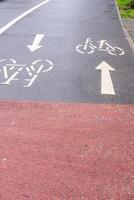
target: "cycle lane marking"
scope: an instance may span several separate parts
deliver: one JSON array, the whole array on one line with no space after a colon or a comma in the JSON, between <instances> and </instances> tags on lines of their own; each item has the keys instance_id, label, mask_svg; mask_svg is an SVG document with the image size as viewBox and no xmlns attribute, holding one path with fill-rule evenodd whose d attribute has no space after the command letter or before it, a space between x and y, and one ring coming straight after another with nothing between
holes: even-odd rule
<instances>
[{"instance_id":1,"label":"cycle lane marking","mask_svg":"<svg viewBox=\"0 0 134 200\"><path fill-rule=\"evenodd\" d=\"M80 44L76 46L76 51L79 53L84 55L84 54L88 56L96 52L96 51L101 52L107 53L111 55L112 56L121 56L125 55L125 51L121 48L116 46L112 46L106 39L104 41L104 39L97 41L93 41L93 39L91 38L87 38L83 44ZM115 90L113 83L113 82L110 71L116 71L113 67L109 65L106 61L102 61L95 69L96 70L100 70L101 72L101 95L116 95Z\"/></svg>"},{"instance_id":2,"label":"cycle lane marking","mask_svg":"<svg viewBox=\"0 0 134 200\"><path fill-rule=\"evenodd\" d=\"M95 45L94 46L93 45L91 46L93 50L94 51L98 50L98 51L102 51L102 48L103 48L102 42L101 45L100 45L101 47L99 47L96 50ZM110 53L114 53L114 50L111 50L112 48L110 49L110 46L108 50L103 50L104 51L104 54L106 53L106 54L108 53L109 55ZM88 49L89 48L89 50L90 50L89 46L88 46L88 40L87 40L87 43L85 43L84 49L86 51L86 49ZM100 84L99 84L99 88L100 88ZM75 48L76 45L74 47ZM105 59L103 59L104 61ZM104 41L104 40L101 40ZM103 51L102 54L103 54ZM101 37L100 37L101 38ZM103 43L104 43L104 42ZM108 46L108 45L107 45ZM114 48L114 47L113 47ZM97 64L98 64L98 63ZM97 65L96 65L97 66ZM29 73L30 74L30 73Z\"/></svg>"},{"instance_id":3,"label":"cycle lane marking","mask_svg":"<svg viewBox=\"0 0 134 200\"><path fill-rule=\"evenodd\" d=\"M49 2L51 0L46 0L44 1L39 4L38 4L27 11L23 13L14 19L4 26L5 27L0 28L0 36L2 34L10 28L19 21L25 17L29 14L31 13L42 6Z\"/></svg>"},{"instance_id":4,"label":"cycle lane marking","mask_svg":"<svg viewBox=\"0 0 134 200\"><path fill-rule=\"evenodd\" d=\"M110 71L117 71L107 63L106 63L104 60L101 64L96 67L96 70L100 70L101 72L101 94L114 95L115 95L115 92L112 80L110 73Z\"/></svg>"},{"instance_id":5,"label":"cycle lane marking","mask_svg":"<svg viewBox=\"0 0 134 200\"><path fill-rule=\"evenodd\" d=\"M3 65L0 70L0 75L3 74L0 77L2 80L0 79L0 84L5 85L10 85L15 81L24 81L22 86L25 87L31 87L35 81L41 73L46 73L50 71L54 68L54 63L49 60L43 60L39 59L40 60L36 60L31 64L30 65L24 64L18 64L16 60L12 59L9 59L10 63L3 63ZM26 77L23 78L23 80L22 79L22 77L20 77L20 73L25 71L26 73ZM0 63L5 62L8 60L6 59L2 59L1 61L0 59ZM24 83L27 82L27 84ZM44 64L43 62L44 61Z\"/></svg>"},{"instance_id":6,"label":"cycle lane marking","mask_svg":"<svg viewBox=\"0 0 134 200\"><path fill-rule=\"evenodd\" d=\"M93 41L93 39L91 38L87 38L85 42L82 44L77 45L76 47L76 51L81 54L91 54L96 52L94 51L105 52L106 52L111 55L116 56L121 56L125 54L125 51L121 48L116 46L112 46L108 41L103 39L99 41Z\"/></svg>"},{"instance_id":7,"label":"cycle lane marking","mask_svg":"<svg viewBox=\"0 0 134 200\"><path fill-rule=\"evenodd\" d=\"M43 64L39 67L40 71L34 68L36 63L33 62L31 65L32 66L27 67L23 64L18 64L17 65L16 60L11 59L9 60L13 62L13 64L7 64L3 66L4 78L7 79L7 80L0 83L1 84L10 85L11 83L11 81L19 81L19 79L15 77L24 69L25 66L27 68L24 70L26 70L30 78L25 79L25 81L29 81L29 83L28 85L24 85L24 87L31 87L31 86L35 80L38 76L41 71L44 72L48 72L52 70L53 68L53 64L50 60L46 60L44 61L50 65L47 69L45 69L43 70L44 65ZM50 1L51 0L46 0L42 2L33 7L27 11L23 13L17 17L1 28L0 29L0 35L1 35L10 28L25 17L29 14L31 13L42 6ZM44 36L44 34L36 34L32 45L27 45L27 46L30 50L32 52L42 47L42 45L40 45L40 43ZM16 66L21 67L14 73L9 75L8 72L13 70ZM2 59L1 61L0 59L0 63L4 61L6 61L6 59ZM38 73L33 75L34 70L36 73ZM41 61L43 60L37 60L37 62ZM6 68L9 67L11 68ZM0 72L2 71L1 69Z\"/></svg>"},{"instance_id":8,"label":"cycle lane marking","mask_svg":"<svg viewBox=\"0 0 134 200\"><path fill-rule=\"evenodd\" d=\"M32 45L27 45L27 48L32 52L33 52L41 48L42 47L44 46L42 45L40 45L40 44L43 39L45 35L43 34L36 34L33 41Z\"/></svg>"}]
</instances>

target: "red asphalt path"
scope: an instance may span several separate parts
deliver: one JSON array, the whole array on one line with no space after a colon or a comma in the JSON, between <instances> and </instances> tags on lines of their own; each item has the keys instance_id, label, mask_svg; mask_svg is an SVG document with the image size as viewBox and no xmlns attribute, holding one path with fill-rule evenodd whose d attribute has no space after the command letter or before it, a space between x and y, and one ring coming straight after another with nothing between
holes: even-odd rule
<instances>
[{"instance_id":1,"label":"red asphalt path","mask_svg":"<svg viewBox=\"0 0 134 200\"><path fill-rule=\"evenodd\" d=\"M0 105L0 200L134 200L134 156L133 152L134 136L134 105L106 105L84 104L59 104L55 103L7 102L1 102Z\"/></svg>"}]
</instances>

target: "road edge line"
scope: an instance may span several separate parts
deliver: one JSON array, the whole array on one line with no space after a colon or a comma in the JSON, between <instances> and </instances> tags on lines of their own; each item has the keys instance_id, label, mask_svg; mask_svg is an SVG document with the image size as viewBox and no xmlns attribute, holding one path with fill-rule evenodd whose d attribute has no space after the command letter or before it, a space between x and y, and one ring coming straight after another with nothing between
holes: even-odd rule
<instances>
[{"instance_id":1,"label":"road edge line","mask_svg":"<svg viewBox=\"0 0 134 200\"><path fill-rule=\"evenodd\" d=\"M37 9L50 1L51 0L46 0L42 2L31 8L17 17L15 18L11 21L1 28L0 29L0 35L1 35L15 24L29 14Z\"/></svg>"}]
</instances>

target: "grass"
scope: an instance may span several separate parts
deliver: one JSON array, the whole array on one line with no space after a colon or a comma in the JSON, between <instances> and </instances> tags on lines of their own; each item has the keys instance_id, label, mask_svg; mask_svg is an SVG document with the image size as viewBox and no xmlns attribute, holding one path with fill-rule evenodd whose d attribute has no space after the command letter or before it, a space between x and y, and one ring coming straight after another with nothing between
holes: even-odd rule
<instances>
[{"instance_id":1,"label":"grass","mask_svg":"<svg viewBox=\"0 0 134 200\"><path fill-rule=\"evenodd\" d=\"M134 18L134 0L117 0L118 5L121 13L121 16L124 18Z\"/></svg>"}]
</instances>

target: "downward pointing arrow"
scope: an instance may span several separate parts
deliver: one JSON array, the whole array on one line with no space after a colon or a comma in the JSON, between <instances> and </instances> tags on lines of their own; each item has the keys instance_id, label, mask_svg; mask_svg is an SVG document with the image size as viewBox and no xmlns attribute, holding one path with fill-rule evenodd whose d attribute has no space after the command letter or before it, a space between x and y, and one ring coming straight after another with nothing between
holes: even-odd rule
<instances>
[{"instance_id":1,"label":"downward pointing arrow","mask_svg":"<svg viewBox=\"0 0 134 200\"><path fill-rule=\"evenodd\" d=\"M115 71L114 67L113 69L109 64L107 64L104 60L101 64L96 67L96 70L101 70L101 94L115 95L115 92L113 84L110 73L110 71Z\"/></svg>"},{"instance_id":2,"label":"downward pointing arrow","mask_svg":"<svg viewBox=\"0 0 134 200\"><path fill-rule=\"evenodd\" d=\"M36 34L36 36L35 37L32 45L27 45L27 47L31 50L29 51L33 52L42 47L42 45L39 45L44 36L44 34Z\"/></svg>"}]
</instances>

